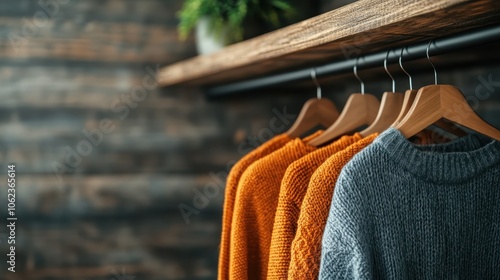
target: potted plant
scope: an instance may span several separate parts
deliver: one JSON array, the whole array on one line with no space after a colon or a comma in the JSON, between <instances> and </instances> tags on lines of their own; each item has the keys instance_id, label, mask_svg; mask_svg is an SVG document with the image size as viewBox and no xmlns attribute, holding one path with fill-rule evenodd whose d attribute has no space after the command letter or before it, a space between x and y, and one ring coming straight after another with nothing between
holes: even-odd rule
<instances>
[{"instance_id":1,"label":"potted plant","mask_svg":"<svg viewBox=\"0 0 500 280\"><path fill-rule=\"evenodd\" d=\"M178 15L180 22L178 26L179 35L181 39L185 40L193 29L196 28L196 40L198 52L202 54L210 53L218 50L229 44L243 40L244 34L244 22L250 18L258 19L277 28L284 19L288 19L295 13L289 0L185 0L184 4Z\"/></svg>"}]
</instances>

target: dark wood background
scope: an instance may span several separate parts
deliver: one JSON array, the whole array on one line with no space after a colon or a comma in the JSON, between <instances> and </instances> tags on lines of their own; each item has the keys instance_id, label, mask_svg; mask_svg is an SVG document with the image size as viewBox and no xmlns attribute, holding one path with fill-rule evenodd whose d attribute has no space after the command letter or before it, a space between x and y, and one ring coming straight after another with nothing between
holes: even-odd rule
<instances>
[{"instance_id":1,"label":"dark wood background","mask_svg":"<svg viewBox=\"0 0 500 280\"><path fill-rule=\"evenodd\" d=\"M195 55L193 40L180 43L177 39L175 14L182 4L182 0L108 0L104 1L48 0L41 3L57 3L47 20L34 23L34 18L43 10L38 1L20 0L3 0L0 5L0 279L16 280L81 279L216 279L216 273L223 190L209 199L207 205L186 223L178 208L182 204L192 206L196 193L209 184L219 182L209 174L227 172L227 165L237 160L247 151L237 148L243 143L260 143L269 137L269 122L274 116L273 109L296 114L305 100L316 95L311 83L284 89L260 91L248 96L208 102L197 88L151 88L140 102L133 101L134 95L157 65L165 65ZM443 81L456 84L478 101L476 108L484 118L500 127L500 85L491 86L491 95L474 96L481 77L500 82L500 72L493 62L473 67L464 66L444 69L441 76ZM7 272L6 257L6 163L15 163L17 167L17 230L16 273ZM109 120L115 129L109 133L103 133L102 142L92 146L92 152L69 169L66 159L70 151L75 151L86 138L82 130L91 131L98 129L101 120ZM330 80L331 84L323 90L341 108L349 94L359 90L355 80L349 75ZM359 71L361 76L367 78L367 90L379 95L389 88L389 80L379 68L376 73ZM431 82L431 71L414 76L416 87ZM53 170L59 163L70 170L59 180ZM339 6L347 1L326 1L323 10ZM399 90L407 87L404 76L397 72ZM10 39L22 37L14 46ZM122 110L117 112L117 108L128 108L127 116Z\"/></svg>"},{"instance_id":2,"label":"dark wood background","mask_svg":"<svg viewBox=\"0 0 500 280\"><path fill-rule=\"evenodd\" d=\"M296 112L300 107L300 100L293 102L291 96L263 97L252 100L235 100L224 102L207 102L200 90L189 88L166 89L150 87L144 100L135 103L134 95L145 79L152 85L151 72L159 65L165 65L196 55L193 39L183 42L178 42L176 13L182 5L182 0L91 0L87 1L65 0L8 0L0 2L0 165L0 227L0 279L216 279L223 189L196 215L192 215L188 225L177 207L183 203L192 206L195 192L214 180L209 173L227 172L226 165L239 159L243 154L238 151L238 145L267 126L275 108L281 109L286 104ZM17 167L17 258L16 274L7 272L6 257L6 163L15 163ZM68 166L66 159L70 150L76 151L80 142L87 139L81 130L91 131L99 128L99 121L109 119L115 129L110 133L103 133L103 142L92 146L92 152L59 180L54 171L54 166Z\"/></svg>"}]
</instances>

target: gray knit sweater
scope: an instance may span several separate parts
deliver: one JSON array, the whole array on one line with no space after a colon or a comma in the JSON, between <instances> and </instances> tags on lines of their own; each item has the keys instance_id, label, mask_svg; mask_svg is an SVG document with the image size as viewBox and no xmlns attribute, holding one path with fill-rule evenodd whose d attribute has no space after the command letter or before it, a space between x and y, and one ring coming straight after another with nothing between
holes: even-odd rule
<instances>
[{"instance_id":1,"label":"gray knit sweater","mask_svg":"<svg viewBox=\"0 0 500 280\"><path fill-rule=\"evenodd\" d=\"M439 145L417 146L406 140L398 130L390 129L378 137L374 143L355 156L343 169L336 186L322 244L320 279L500 279L500 143L479 135L471 135L453 142Z\"/></svg>"}]
</instances>

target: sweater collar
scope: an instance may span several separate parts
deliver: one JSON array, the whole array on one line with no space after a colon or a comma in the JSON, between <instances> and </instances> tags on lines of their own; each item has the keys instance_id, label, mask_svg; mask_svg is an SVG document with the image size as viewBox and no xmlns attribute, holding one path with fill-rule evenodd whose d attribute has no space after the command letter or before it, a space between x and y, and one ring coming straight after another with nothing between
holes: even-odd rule
<instances>
[{"instance_id":1,"label":"sweater collar","mask_svg":"<svg viewBox=\"0 0 500 280\"><path fill-rule=\"evenodd\" d=\"M472 134L445 144L419 145L414 144L407 140L401 132L394 128L390 128L379 136L374 142L382 146L393 159L401 166L410 172L421 178L439 183L455 183L469 179L479 174L490 167L496 164L500 164L500 142L478 134Z\"/></svg>"}]
</instances>

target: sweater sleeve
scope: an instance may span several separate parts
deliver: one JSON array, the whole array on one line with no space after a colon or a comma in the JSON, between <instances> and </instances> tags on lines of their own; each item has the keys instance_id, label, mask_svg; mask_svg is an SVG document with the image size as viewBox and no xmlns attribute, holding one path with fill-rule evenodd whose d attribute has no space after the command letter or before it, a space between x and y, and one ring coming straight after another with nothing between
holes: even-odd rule
<instances>
[{"instance_id":1,"label":"sweater sleeve","mask_svg":"<svg viewBox=\"0 0 500 280\"><path fill-rule=\"evenodd\" d=\"M373 279L372 266L373 262L370 251L370 245L369 214L367 210L369 206L369 202L366 198L363 192L363 188L350 176L349 171L344 168L341 173L336 185L329 214L322 241L322 247L319 279Z\"/></svg>"}]
</instances>

